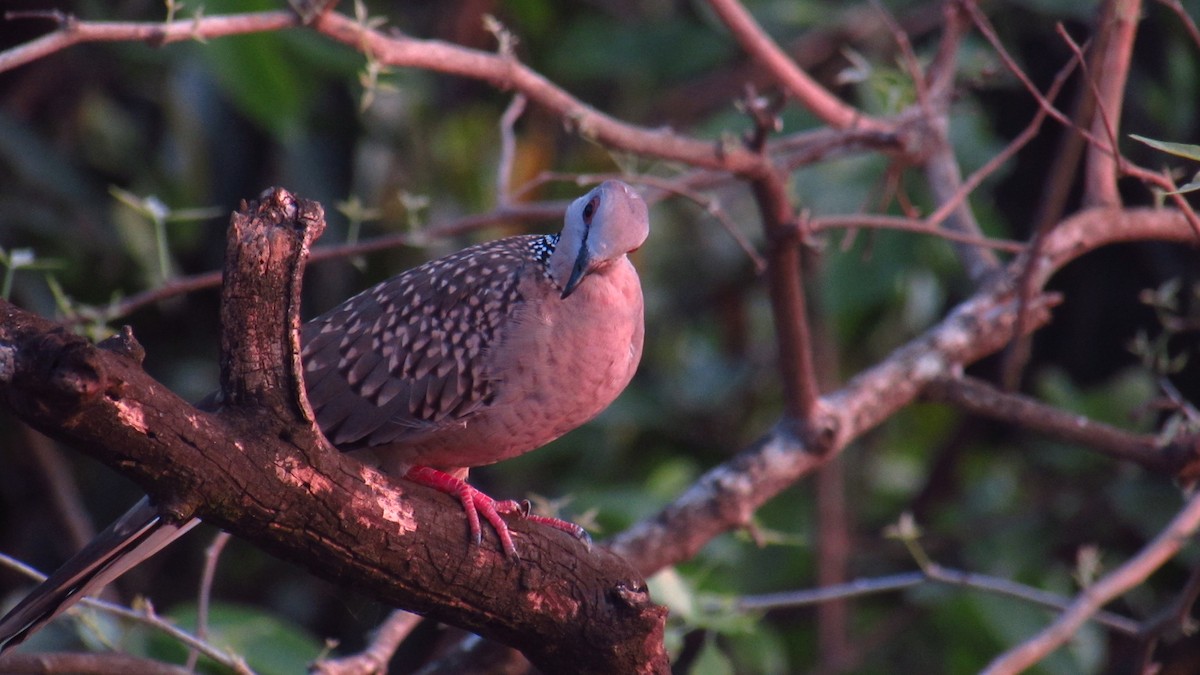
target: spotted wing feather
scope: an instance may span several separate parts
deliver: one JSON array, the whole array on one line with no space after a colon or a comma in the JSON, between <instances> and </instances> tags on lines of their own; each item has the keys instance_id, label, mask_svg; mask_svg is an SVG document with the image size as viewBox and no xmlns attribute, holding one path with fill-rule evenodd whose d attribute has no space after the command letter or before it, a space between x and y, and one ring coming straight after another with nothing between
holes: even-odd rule
<instances>
[{"instance_id":1,"label":"spotted wing feather","mask_svg":"<svg viewBox=\"0 0 1200 675\"><path fill-rule=\"evenodd\" d=\"M520 303L518 282L525 265L536 264L547 246L546 237L526 236L503 239L472 247L408 271L363 292L304 325L302 336L306 386L318 423L332 443L346 450L415 441L448 425L459 423L494 400L496 384L485 377L484 360L487 350L498 340L503 324Z\"/></svg>"}]
</instances>

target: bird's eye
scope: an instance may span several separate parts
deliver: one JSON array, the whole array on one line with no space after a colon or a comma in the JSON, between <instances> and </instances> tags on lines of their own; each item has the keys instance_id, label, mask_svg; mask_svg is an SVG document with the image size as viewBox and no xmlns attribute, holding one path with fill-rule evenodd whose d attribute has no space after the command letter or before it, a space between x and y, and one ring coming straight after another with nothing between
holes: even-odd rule
<instances>
[{"instance_id":1,"label":"bird's eye","mask_svg":"<svg viewBox=\"0 0 1200 675\"><path fill-rule=\"evenodd\" d=\"M585 224L590 225L595 212L599 204L599 197L597 196L591 199L585 206L582 213Z\"/></svg>"}]
</instances>

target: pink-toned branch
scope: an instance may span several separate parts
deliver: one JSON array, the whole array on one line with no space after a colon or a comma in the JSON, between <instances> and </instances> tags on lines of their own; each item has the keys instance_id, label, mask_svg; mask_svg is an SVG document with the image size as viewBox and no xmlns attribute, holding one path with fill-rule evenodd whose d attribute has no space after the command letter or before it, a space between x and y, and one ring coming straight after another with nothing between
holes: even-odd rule
<instances>
[{"instance_id":1,"label":"pink-toned branch","mask_svg":"<svg viewBox=\"0 0 1200 675\"><path fill-rule=\"evenodd\" d=\"M963 189L961 170L949 137L949 117L953 91L952 83L957 50L968 24L958 9L951 2L946 11L946 21L937 57L931 70L936 77L930 80L937 83L920 103L923 110L926 149L922 164L925 178L933 197L938 204L956 202L953 207L939 208L939 216L943 218L946 230L978 236L982 231L967 201L969 192ZM987 248L958 244L954 248L969 277L978 283L1001 265L995 255Z\"/></svg>"},{"instance_id":2,"label":"pink-toned branch","mask_svg":"<svg viewBox=\"0 0 1200 675\"><path fill-rule=\"evenodd\" d=\"M1131 559L1083 590L1071 605L1058 619L1031 638L993 660L983 672L987 675L1008 675L1022 672L1044 658L1071 638L1083 623L1089 619L1106 604L1142 582L1175 555L1200 527L1200 494L1194 494L1159 535Z\"/></svg>"},{"instance_id":3,"label":"pink-toned branch","mask_svg":"<svg viewBox=\"0 0 1200 675\"><path fill-rule=\"evenodd\" d=\"M1118 148L1117 139L1134 40L1142 6L1140 0L1108 0L1104 9L1099 29L1101 36L1097 43L1100 49L1095 60L1096 67L1085 73L1096 103L1090 126L1092 135L1108 139L1107 147L1094 144L1089 145L1085 165L1085 189L1084 204L1090 206L1116 206L1122 202L1117 188L1118 168Z\"/></svg>"},{"instance_id":4,"label":"pink-toned branch","mask_svg":"<svg viewBox=\"0 0 1200 675\"><path fill-rule=\"evenodd\" d=\"M1002 348L1013 337L1016 301L1011 292L1011 279L997 279L951 311L946 318L837 390L818 398L808 432L822 444L817 447L806 444L790 419L780 420L753 444L728 461L710 470L660 513L614 537L609 546L646 575L692 557L707 542L722 532L748 525L759 507L917 398L930 382L956 374L960 368ZM1053 273L1072 260L1104 245L1136 240L1162 240L1193 244L1191 227L1179 212L1167 210L1091 209L1064 221L1049 234L1041 256L1030 267L1034 287L1042 288ZM1027 331L1048 322L1050 300L1036 297L1029 308ZM1015 274L1027 264L1019 258L1008 267L1008 275Z\"/></svg>"},{"instance_id":5,"label":"pink-toned branch","mask_svg":"<svg viewBox=\"0 0 1200 675\"><path fill-rule=\"evenodd\" d=\"M57 29L35 40L0 53L0 72L14 69L75 45L90 42L129 42L138 41L160 45L187 40L204 40L233 35L277 30L299 25L301 20L291 11L277 11L184 19L167 22L123 22L81 21L72 16L57 12L35 13L9 11L5 15L5 20L30 19L46 19L59 24Z\"/></svg>"},{"instance_id":6,"label":"pink-toned branch","mask_svg":"<svg viewBox=\"0 0 1200 675\"><path fill-rule=\"evenodd\" d=\"M1157 0L1175 14L1180 23L1185 29L1195 47L1200 48L1200 30L1195 21L1183 6L1181 0Z\"/></svg>"},{"instance_id":7,"label":"pink-toned branch","mask_svg":"<svg viewBox=\"0 0 1200 675\"><path fill-rule=\"evenodd\" d=\"M499 89L518 91L563 119L576 133L615 149L748 175L763 170L764 158L740 146L686 137L667 130L651 130L622 122L589 106L507 54L480 51L437 40L423 40L392 32L385 33L336 12L325 12L309 25L318 32L390 66L417 68L485 81ZM59 13L46 16L60 23L59 29L43 37L0 54L0 73L77 44L101 41L141 41L158 44L187 39L210 39L231 35L274 30L301 25L300 18L290 12L278 11L221 16L203 16L166 22L86 22Z\"/></svg>"},{"instance_id":8,"label":"pink-toned branch","mask_svg":"<svg viewBox=\"0 0 1200 675\"><path fill-rule=\"evenodd\" d=\"M742 47L794 97L815 115L834 128L841 129L853 128L883 130L889 126L866 115L842 101L820 85L797 65L766 33L744 6L736 0L709 0L709 4L729 29Z\"/></svg>"},{"instance_id":9,"label":"pink-toned branch","mask_svg":"<svg viewBox=\"0 0 1200 675\"><path fill-rule=\"evenodd\" d=\"M388 662L402 643L420 623L423 619L418 615L402 610L394 610L375 631L367 648L359 653L339 658L319 659L309 671L315 675L369 675L388 672Z\"/></svg>"},{"instance_id":10,"label":"pink-toned branch","mask_svg":"<svg viewBox=\"0 0 1200 675\"><path fill-rule=\"evenodd\" d=\"M1197 454L1195 437L1183 437L1167 441L1150 434L1137 434L1088 419L1084 416L1063 411L1025 396L1002 391L985 382L969 377L953 377L935 381L926 390L926 396L932 400L946 402L968 412L1004 422L1012 427L1044 434L1066 442L1079 444L1099 451L1115 459L1132 462L1149 469L1176 475L1181 472L1196 473Z\"/></svg>"},{"instance_id":11,"label":"pink-toned branch","mask_svg":"<svg viewBox=\"0 0 1200 675\"><path fill-rule=\"evenodd\" d=\"M346 16L331 12L316 19L311 26L322 34L356 49L389 66L418 68L484 81L499 89L517 91L561 118L567 126L580 135L609 147L641 155L682 162L692 166L720 169L739 174L752 174L762 170L765 160L759 155L737 145L691 138L664 129L652 130L625 123L584 103L511 56L470 49L438 40L419 39L369 28Z\"/></svg>"},{"instance_id":12,"label":"pink-toned branch","mask_svg":"<svg viewBox=\"0 0 1200 675\"><path fill-rule=\"evenodd\" d=\"M836 215L813 217L798 224L805 236L839 229L864 228L893 230L926 235L961 243L1012 253L1025 251L1026 245L1015 241L998 239L946 230L930 223L929 219L917 220L895 216L867 214Z\"/></svg>"},{"instance_id":13,"label":"pink-toned branch","mask_svg":"<svg viewBox=\"0 0 1200 675\"><path fill-rule=\"evenodd\" d=\"M1018 78L1034 98L1042 110L1053 119L1084 139L1089 145L1113 152L1112 145L1090 131L1079 126L1057 108L1039 92L1028 76L1019 66L1001 42L990 22L971 1L963 4L976 26L995 51L1008 70ZM1114 158L1122 174L1134 177L1150 186L1172 193L1176 187L1169 176L1139 167L1118 154ZM1200 220L1194 212L1191 206L1181 194L1171 194L1171 200L1188 221L1189 225L1200 240Z\"/></svg>"},{"instance_id":14,"label":"pink-toned branch","mask_svg":"<svg viewBox=\"0 0 1200 675\"><path fill-rule=\"evenodd\" d=\"M779 350L779 364L785 399L786 413L793 422L799 424L798 432L806 438L815 428L812 423L820 393L813 358L813 343L807 314L799 239L789 225L795 220L784 176L777 172L769 172L753 181L753 190L766 236L771 240L767 268L768 287Z\"/></svg>"}]
</instances>

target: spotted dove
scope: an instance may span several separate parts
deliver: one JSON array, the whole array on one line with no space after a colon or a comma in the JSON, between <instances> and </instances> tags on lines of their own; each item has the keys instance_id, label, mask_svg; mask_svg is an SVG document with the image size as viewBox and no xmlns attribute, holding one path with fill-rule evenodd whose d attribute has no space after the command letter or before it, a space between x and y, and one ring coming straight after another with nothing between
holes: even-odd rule
<instances>
[{"instance_id":1,"label":"spotted dove","mask_svg":"<svg viewBox=\"0 0 1200 675\"><path fill-rule=\"evenodd\" d=\"M396 476L428 485L461 499L474 542L480 542L479 514L494 527L507 554L517 553L501 514L527 511L512 501L497 502L465 483L467 469L518 456L555 439L599 414L627 386L639 362L643 340L643 303L638 277L626 254L640 247L648 234L647 208L641 197L623 182L607 181L570 204L561 234L516 236L477 245L409 270L353 297L302 326L302 338L306 388L319 425L333 445ZM13 646L82 597L102 587L198 523L168 524L145 498L0 619L0 652ZM549 518L527 517L584 536L579 526ZM569 386L564 386L563 373L570 373Z\"/></svg>"}]
</instances>

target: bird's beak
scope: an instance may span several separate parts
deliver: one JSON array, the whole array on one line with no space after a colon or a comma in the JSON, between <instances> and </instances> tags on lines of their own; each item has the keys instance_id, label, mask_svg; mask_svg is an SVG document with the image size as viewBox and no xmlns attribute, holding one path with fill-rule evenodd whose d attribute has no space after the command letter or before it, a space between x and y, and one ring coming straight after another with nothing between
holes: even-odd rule
<instances>
[{"instance_id":1,"label":"bird's beak","mask_svg":"<svg viewBox=\"0 0 1200 675\"><path fill-rule=\"evenodd\" d=\"M571 274L562 292L561 298L565 299L572 294L586 275L590 272L591 258L588 248L585 243L581 248L573 267Z\"/></svg>"}]
</instances>

